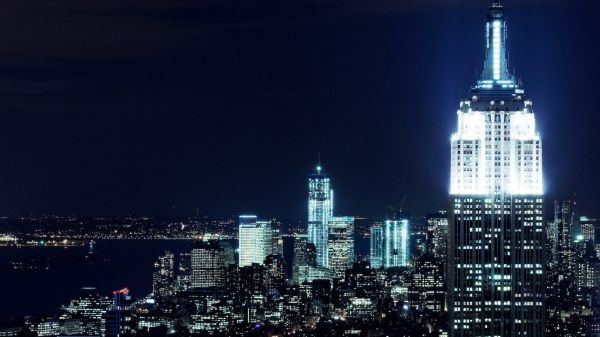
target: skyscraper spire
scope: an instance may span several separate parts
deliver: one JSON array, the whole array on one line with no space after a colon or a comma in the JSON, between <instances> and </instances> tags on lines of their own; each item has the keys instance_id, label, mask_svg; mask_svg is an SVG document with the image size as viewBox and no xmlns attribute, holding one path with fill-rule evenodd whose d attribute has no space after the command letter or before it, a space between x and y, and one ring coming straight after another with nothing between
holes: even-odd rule
<instances>
[{"instance_id":1,"label":"skyscraper spire","mask_svg":"<svg viewBox=\"0 0 600 337\"><path fill-rule=\"evenodd\" d=\"M318 152L318 161L316 169L317 170L317 174L321 174L322 173L321 156L320 152Z\"/></svg>"},{"instance_id":2,"label":"skyscraper spire","mask_svg":"<svg viewBox=\"0 0 600 337\"><path fill-rule=\"evenodd\" d=\"M506 44L507 36L506 22L505 22L503 5L502 1L494 0L491 4L487 13L486 28L486 56L483 71L481 78L481 82L497 83L499 81L512 81L508 66L507 48Z\"/></svg>"}]
</instances>

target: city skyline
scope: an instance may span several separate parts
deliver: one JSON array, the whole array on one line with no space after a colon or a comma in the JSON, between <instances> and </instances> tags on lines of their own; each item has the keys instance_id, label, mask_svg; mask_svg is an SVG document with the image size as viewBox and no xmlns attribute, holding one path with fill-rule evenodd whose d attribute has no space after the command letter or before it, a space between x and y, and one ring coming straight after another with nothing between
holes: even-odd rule
<instances>
[{"instance_id":1,"label":"city skyline","mask_svg":"<svg viewBox=\"0 0 600 337\"><path fill-rule=\"evenodd\" d=\"M18 18L41 15L18 42L6 41L13 54L0 49L0 75L7 60L6 106L13 114L0 115L0 187L0 288L11 290L0 293L0 337L26 337L600 337L600 204L596 131L600 126L600 114L594 114L600 52L588 0L553 0L516 5L503 0L377 2L317 0L210 0L204 1L108 0L103 4L56 0L55 6L11 4L8 25L20 25ZM49 27L46 39L31 33Z\"/></svg>"},{"instance_id":2,"label":"city skyline","mask_svg":"<svg viewBox=\"0 0 600 337\"><path fill-rule=\"evenodd\" d=\"M9 38L0 53L7 87L2 105L0 153L6 163L1 173L0 214L19 215L50 213L93 215L194 214L219 215L249 212L285 218L304 219L302 184L321 151L324 165L337 185L339 214L374 216L386 212L386 205L397 205L407 191L406 207L416 214L426 214L432 208L444 208L449 185L447 144L454 120L453 109L478 73L484 40L478 25L486 1L355 4L307 2L253 4L240 13L230 1L200 5L132 1L127 10L111 0L102 7L80 3L74 11L67 0L61 0L55 7L30 10L29 4L12 4L6 31L19 31L23 38ZM598 144L593 132L599 123L593 104L587 103L596 93L598 47L585 41L594 30L592 14L596 4L589 1L509 2L510 32L527 32L527 39L512 39L510 57L544 117L538 126L543 137L548 138L545 177L548 200L571 198L576 192L582 212L593 215L600 200L594 168L598 160L586 154ZM141 25L122 34L108 34L129 25L128 19ZM181 24L174 37L165 31L174 20ZM34 17L45 10L54 14L45 21ZM62 36L49 47L45 35ZM215 23L202 20L202 15L213 15ZM152 50L148 62L138 56ZM227 24L228 13L239 13ZM22 30L22 22L36 23ZM432 101L431 92L443 92ZM109 26L105 20L115 20L118 24ZM89 42L103 40L99 47Z\"/></svg>"}]
</instances>

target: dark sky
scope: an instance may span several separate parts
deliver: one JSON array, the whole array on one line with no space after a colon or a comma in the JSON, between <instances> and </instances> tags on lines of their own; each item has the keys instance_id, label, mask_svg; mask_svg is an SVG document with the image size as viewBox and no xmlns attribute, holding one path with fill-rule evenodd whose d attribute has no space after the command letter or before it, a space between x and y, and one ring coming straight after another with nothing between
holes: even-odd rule
<instances>
[{"instance_id":1,"label":"dark sky","mask_svg":"<svg viewBox=\"0 0 600 337\"><path fill-rule=\"evenodd\" d=\"M481 0L108 0L96 1L64 0L5 1L0 16L0 214L46 213L100 215L194 213L197 206L201 214L222 215L251 211L260 215L304 219L306 207L306 179L321 152L325 169L333 177L337 214L374 216L386 213L386 205L397 205L406 191L408 208L416 215L446 207L449 171L449 138L456 125L456 111L483 62L483 24L488 2ZM549 199L576 196L584 214L600 216L599 141L600 61L598 7L593 0L507 1L506 10L509 26L510 60L534 105L543 140L546 189Z\"/></svg>"}]
</instances>

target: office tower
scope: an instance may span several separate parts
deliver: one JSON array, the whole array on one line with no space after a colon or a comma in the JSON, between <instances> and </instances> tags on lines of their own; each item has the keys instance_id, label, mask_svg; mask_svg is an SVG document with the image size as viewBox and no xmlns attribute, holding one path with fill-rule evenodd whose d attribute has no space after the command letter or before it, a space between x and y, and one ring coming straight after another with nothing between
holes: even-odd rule
<instances>
[{"instance_id":1,"label":"office tower","mask_svg":"<svg viewBox=\"0 0 600 337\"><path fill-rule=\"evenodd\" d=\"M496 0L490 5L485 27L486 57L481 78L469 93L469 98L462 101L458 113L458 128L451 138L451 172L449 206L449 273L448 277L449 301L450 337L467 336L544 336L544 240L542 166L542 144L536 126L532 103L525 95L524 91L509 71L506 47L507 32L503 4Z\"/></svg>"},{"instance_id":2,"label":"office tower","mask_svg":"<svg viewBox=\"0 0 600 337\"><path fill-rule=\"evenodd\" d=\"M378 223L371 226L370 231L370 255L369 259L372 268L377 269L381 268L383 265L383 226Z\"/></svg>"},{"instance_id":3,"label":"office tower","mask_svg":"<svg viewBox=\"0 0 600 337\"><path fill-rule=\"evenodd\" d=\"M235 265L236 263L235 254L235 250L231 244L230 242L224 241L220 241L219 243L221 247L222 247L224 251L225 261L225 266L228 267L231 265Z\"/></svg>"},{"instance_id":4,"label":"office tower","mask_svg":"<svg viewBox=\"0 0 600 337\"><path fill-rule=\"evenodd\" d=\"M173 296L175 291L174 257L173 253L166 251L163 255L159 256L154 265L153 280L153 293L156 299L160 301Z\"/></svg>"},{"instance_id":5,"label":"office tower","mask_svg":"<svg viewBox=\"0 0 600 337\"><path fill-rule=\"evenodd\" d=\"M414 257L421 256L426 254L430 248L429 246L430 242L430 236L427 224L422 223L418 221L411 224L411 229L409 233L409 249Z\"/></svg>"},{"instance_id":6,"label":"office tower","mask_svg":"<svg viewBox=\"0 0 600 337\"><path fill-rule=\"evenodd\" d=\"M408 277L408 304L421 310L425 309L439 313L443 312L445 305L445 286L443 264L441 261L430 254L415 258L414 265Z\"/></svg>"},{"instance_id":7,"label":"office tower","mask_svg":"<svg viewBox=\"0 0 600 337\"><path fill-rule=\"evenodd\" d=\"M270 221L258 221L256 215L239 215L239 267L249 266L253 264L263 264L266 257L271 254L272 248L272 227Z\"/></svg>"},{"instance_id":8,"label":"office tower","mask_svg":"<svg viewBox=\"0 0 600 337\"><path fill-rule=\"evenodd\" d=\"M318 165L314 174L309 177L308 184L308 242L315 244L317 255L317 266L328 267L328 224L333 212L333 191L330 187L330 178L324 174L320 165Z\"/></svg>"},{"instance_id":9,"label":"office tower","mask_svg":"<svg viewBox=\"0 0 600 337\"><path fill-rule=\"evenodd\" d=\"M177 276L177 292L188 290L191 286L192 265L191 260L191 253L181 253L179 256L179 266Z\"/></svg>"},{"instance_id":10,"label":"office tower","mask_svg":"<svg viewBox=\"0 0 600 337\"><path fill-rule=\"evenodd\" d=\"M555 270L560 280L572 277L574 273L576 255L574 243L578 232L578 218L575 201L562 201L564 202L554 201L554 220L551 224L550 232L554 235L550 238L552 242L552 261L551 265Z\"/></svg>"},{"instance_id":11,"label":"office tower","mask_svg":"<svg viewBox=\"0 0 600 337\"><path fill-rule=\"evenodd\" d=\"M398 220L387 220L382 224L374 224L370 229L370 262L373 269L399 267L405 267L409 265L410 256L409 241L409 219L400 219Z\"/></svg>"},{"instance_id":12,"label":"office tower","mask_svg":"<svg viewBox=\"0 0 600 337\"><path fill-rule=\"evenodd\" d=\"M596 227L595 221L584 216L579 217L579 223L581 239L585 241L590 241L594 243L595 243L595 225Z\"/></svg>"},{"instance_id":13,"label":"office tower","mask_svg":"<svg viewBox=\"0 0 600 337\"><path fill-rule=\"evenodd\" d=\"M113 291L113 305L112 309L106 312L104 316L104 332L103 336L108 337L117 337L129 332L132 332L131 317L131 307L133 303L133 300L128 288L125 288L118 290Z\"/></svg>"},{"instance_id":14,"label":"office tower","mask_svg":"<svg viewBox=\"0 0 600 337\"><path fill-rule=\"evenodd\" d=\"M213 240L209 241L195 241L191 253L191 265L192 269L191 278L191 288L200 288L223 287L225 282L225 255L224 250L217 240Z\"/></svg>"},{"instance_id":15,"label":"office tower","mask_svg":"<svg viewBox=\"0 0 600 337\"><path fill-rule=\"evenodd\" d=\"M251 265L239 268L239 279L238 300L244 307L245 322L252 323L259 321L258 317L260 312L264 307L267 301L266 285L265 281L266 277L265 268L266 268L264 264L251 264Z\"/></svg>"},{"instance_id":16,"label":"office tower","mask_svg":"<svg viewBox=\"0 0 600 337\"><path fill-rule=\"evenodd\" d=\"M70 314L74 316L79 316L87 319L99 321L102 317L104 313L112 307L113 302L109 297L100 295L95 287L82 287L78 296L78 297L70 301L69 305L64 309Z\"/></svg>"},{"instance_id":17,"label":"office tower","mask_svg":"<svg viewBox=\"0 0 600 337\"><path fill-rule=\"evenodd\" d=\"M275 228L275 223L272 229L272 245L271 254L274 255L279 255L283 256L283 235L281 229L281 225L282 224L278 223Z\"/></svg>"},{"instance_id":18,"label":"office tower","mask_svg":"<svg viewBox=\"0 0 600 337\"><path fill-rule=\"evenodd\" d=\"M346 274L344 280L344 286L349 289L353 290L356 296L362 298L371 298L381 293L379 287L376 270L372 268L368 262L364 261L358 261L353 264L352 268L346 270Z\"/></svg>"},{"instance_id":19,"label":"office tower","mask_svg":"<svg viewBox=\"0 0 600 337\"><path fill-rule=\"evenodd\" d=\"M305 266L316 267L316 248L313 244L308 241L308 236L303 234L295 234L294 239L294 245L293 268L293 280L295 284L299 284L301 279L300 274L301 276L300 270Z\"/></svg>"},{"instance_id":20,"label":"office tower","mask_svg":"<svg viewBox=\"0 0 600 337\"><path fill-rule=\"evenodd\" d=\"M265 260L265 281L266 293L269 299L273 299L279 297L285 290L285 283L286 279L285 270L285 262L282 255L276 254L267 256Z\"/></svg>"},{"instance_id":21,"label":"office tower","mask_svg":"<svg viewBox=\"0 0 600 337\"><path fill-rule=\"evenodd\" d=\"M600 259L593 254L585 254L585 255L577 259L575 263L574 273L575 283L575 292L578 300L584 300L588 302L591 307L592 297L597 294L598 287L600 287Z\"/></svg>"},{"instance_id":22,"label":"office tower","mask_svg":"<svg viewBox=\"0 0 600 337\"><path fill-rule=\"evenodd\" d=\"M448 215L446 211L441 211L436 213L430 214L427 219L428 226L432 236L431 239L431 250L432 255L439 259L446 261L447 259L447 246L448 224Z\"/></svg>"},{"instance_id":23,"label":"office tower","mask_svg":"<svg viewBox=\"0 0 600 337\"><path fill-rule=\"evenodd\" d=\"M409 249L409 219L400 219L398 220L386 220L383 227L383 239L382 262L384 268L399 267L405 267L409 265L410 252Z\"/></svg>"},{"instance_id":24,"label":"office tower","mask_svg":"<svg viewBox=\"0 0 600 337\"><path fill-rule=\"evenodd\" d=\"M329 233L328 248L329 268L333 271L335 278L344 278L345 270L351 267L354 261L354 217L332 217L329 222Z\"/></svg>"}]
</instances>

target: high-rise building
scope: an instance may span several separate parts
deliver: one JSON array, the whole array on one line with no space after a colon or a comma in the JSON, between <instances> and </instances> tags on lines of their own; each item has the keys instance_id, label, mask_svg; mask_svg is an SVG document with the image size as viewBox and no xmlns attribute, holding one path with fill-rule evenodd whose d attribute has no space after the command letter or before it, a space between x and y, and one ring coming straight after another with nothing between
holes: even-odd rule
<instances>
[{"instance_id":1,"label":"high-rise building","mask_svg":"<svg viewBox=\"0 0 600 337\"><path fill-rule=\"evenodd\" d=\"M574 271L575 291L578 299L581 300L585 298L586 293L592 294L597 292L597 290L600 285L600 260L595 256L586 256L576 260Z\"/></svg>"},{"instance_id":2,"label":"high-rise building","mask_svg":"<svg viewBox=\"0 0 600 337\"><path fill-rule=\"evenodd\" d=\"M285 289L285 283L286 279L285 270L285 262L283 256L278 254L274 254L268 256L265 260L265 281L266 293L269 299L277 298L284 293Z\"/></svg>"},{"instance_id":3,"label":"high-rise building","mask_svg":"<svg viewBox=\"0 0 600 337\"><path fill-rule=\"evenodd\" d=\"M595 231L595 227L596 225L594 220L584 216L579 217L579 223L581 239L586 241L590 241L594 243L595 243L595 238L596 236Z\"/></svg>"},{"instance_id":4,"label":"high-rise building","mask_svg":"<svg viewBox=\"0 0 600 337\"><path fill-rule=\"evenodd\" d=\"M122 289L113 291L113 304L112 309L107 311L104 315L103 319L104 323L104 332L102 335L106 337L117 337L127 333L131 333L132 327L131 307L133 303L133 300L128 288L124 288Z\"/></svg>"},{"instance_id":5,"label":"high-rise building","mask_svg":"<svg viewBox=\"0 0 600 337\"><path fill-rule=\"evenodd\" d=\"M447 212L441 211L436 213L430 214L427 219L428 226L429 232L431 232L432 237L431 238L431 251L432 255L439 259L446 260L447 256L447 246L448 224L448 217Z\"/></svg>"},{"instance_id":6,"label":"high-rise building","mask_svg":"<svg viewBox=\"0 0 600 337\"><path fill-rule=\"evenodd\" d=\"M70 315L79 316L91 320L99 321L105 312L109 310L112 306L113 302L110 298L99 294L96 288L90 287L82 287L78 297L70 301L69 305L65 309Z\"/></svg>"},{"instance_id":7,"label":"high-rise building","mask_svg":"<svg viewBox=\"0 0 600 337\"><path fill-rule=\"evenodd\" d=\"M399 219L397 220L387 220L382 224L374 224L370 229L370 264L373 269L399 267L405 267L409 265L410 260L409 223L409 219Z\"/></svg>"},{"instance_id":8,"label":"high-rise building","mask_svg":"<svg viewBox=\"0 0 600 337\"><path fill-rule=\"evenodd\" d=\"M409 219L399 219L397 220L386 220L383 227L383 239L382 262L384 268L399 267L405 267L409 265L410 258L409 241Z\"/></svg>"},{"instance_id":9,"label":"high-rise building","mask_svg":"<svg viewBox=\"0 0 600 337\"><path fill-rule=\"evenodd\" d=\"M344 278L345 270L351 267L354 261L354 217L350 216L345 217L332 217L329 222L329 234L328 247L329 267L337 278Z\"/></svg>"},{"instance_id":10,"label":"high-rise building","mask_svg":"<svg viewBox=\"0 0 600 337\"><path fill-rule=\"evenodd\" d=\"M274 255L278 255L283 256L284 252L283 251L283 234L281 230L281 224L277 223L276 226L273 226L272 231L272 241L271 254Z\"/></svg>"},{"instance_id":11,"label":"high-rise building","mask_svg":"<svg viewBox=\"0 0 600 337\"><path fill-rule=\"evenodd\" d=\"M225 266L228 267L231 265L235 265L236 263L235 254L235 250L231 244L230 242L224 241L220 241L219 243L221 247L222 247L224 251L225 261Z\"/></svg>"},{"instance_id":12,"label":"high-rise building","mask_svg":"<svg viewBox=\"0 0 600 337\"><path fill-rule=\"evenodd\" d=\"M369 258L372 269L380 269L383 265L383 225L378 223L371 226L370 231L370 258Z\"/></svg>"},{"instance_id":13,"label":"high-rise building","mask_svg":"<svg viewBox=\"0 0 600 337\"><path fill-rule=\"evenodd\" d=\"M160 301L166 298L173 296L175 289L174 257L173 253L166 251L163 255L159 256L154 265L153 280L153 293L157 300Z\"/></svg>"},{"instance_id":14,"label":"high-rise building","mask_svg":"<svg viewBox=\"0 0 600 337\"><path fill-rule=\"evenodd\" d=\"M425 309L435 312L443 312L445 305L445 287L443 267L442 261L436 258L432 254L427 254L416 258L412 269L409 275L408 303L412 306L422 310Z\"/></svg>"},{"instance_id":15,"label":"high-rise building","mask_svg":"<svg viewBox=\"0 0 600 337\"><path fill-rule=\"evenodd\" d=\"M293 280L296 284L300 283L304 277L303 271L307 269L304 267L316 267L316 246L308 241L308 236L304 234L295 234L294 239L293 273Z\"/></svg>"},{"instance_id":16,"label":"high-rise building","mask_svg":"<svg viewBox=\"0 0 600 337\"><path fill-rule=\"evenodd\" d=\"M256 215L239 215L239 267L249 266L253 264L263 264L266 257L272 253L272 227L270 221L258 221Z\"/></svg>"},{"instance_id":17,"label":"high-rise building","mask_svg":"<svg viewBox=\"0 0 600 337\"><path fill-rule=\"evenodd\" d=\"M188 290L191 286L192 265L191 260L191 252L189 253L181 253L179 256L179 264L177 276L177 291L183 291Z\"/></svg>"},{"instance_id":18,"label":"high-rise building","mask_svg":"<svg viewBox=\"0 0 600 337\"><path fill-rule=\"evenodd\" d=\"M200 288L223 287L225 284L225 255L223 247L215 240L209 241L195 241L192 249L191 256L191 288Z\"/></svg>"},{"instance_id":19,"label":"high-rise building","mask_svg":"<svg viewBox=\"0 0 600 337\"><path fill-rule=\"evenodd\" d=\"M330 187L330 178L323 173L322 167L318 165L315 173L310 176L308 182L308 242L315 244L317 255L317 265L324 267L328 267L328 224L332 216L333 208L333 191Z\"/></svg>"},{"instance_id":20,"label":"high-rise building","mask_svg":"<svg viewBox=\"0 0 600 337\"><path fill-rule=\"evenodd\" d=\"M506 47L507 32L503 4L495 0L489 8L485 27L486 57L481 78L469 93L469 98L462 101L458 113L458 128L451 138L451 168L448 243L449 247L448 304L451 337L465 336L544 336L544 235L542 169L542 144L536 126L532 103L525 95L524 90L509 71Z\"/></svg>"},{"instance_id":21,"label":"high-rise building","mask_svg":"<svg viewBox=\"0 0 600 337\"><path fill-rule=\"evenodd\" d=\"M550 226L549 231L551 234L550 240L552 245L552 256L551 265L558 270L559 275L562 277L573 276L575 259L574 243L578 230L578 217L576 207L576 202L568 200L562 202L554 201L554 219Z\"/></svg>"}]
</instances>

